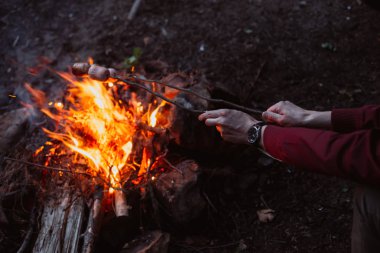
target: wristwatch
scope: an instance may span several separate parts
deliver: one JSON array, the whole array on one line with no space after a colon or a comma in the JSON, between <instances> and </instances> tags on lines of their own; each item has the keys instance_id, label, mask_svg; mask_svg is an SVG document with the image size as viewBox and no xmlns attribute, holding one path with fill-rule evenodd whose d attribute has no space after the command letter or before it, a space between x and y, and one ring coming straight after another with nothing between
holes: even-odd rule
<instances>
[{"instance_id":1,"label":"wristwatch","mask_svg":"<svg viewBox=\"0 0 380 253\"><path fill-rule=\"evenodd\" d=\"M266 125L266 123L264 122L259 122L253 125L252 125L248 131L248 143L253 145L259 147L260 143L261 135L261 130L264 125Z\"/></svg>"}]
</instances>

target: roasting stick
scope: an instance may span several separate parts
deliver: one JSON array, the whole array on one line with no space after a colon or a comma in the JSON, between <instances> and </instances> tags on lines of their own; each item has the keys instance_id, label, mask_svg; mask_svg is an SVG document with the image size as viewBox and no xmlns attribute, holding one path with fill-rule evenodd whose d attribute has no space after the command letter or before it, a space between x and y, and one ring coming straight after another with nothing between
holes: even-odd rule
<instances>
[{"instance_id":1,"label":"roasting stick","mask_svg":"<svg viewBox=\"0 0 380 253\"><path fill-rule=\"evenodd\" d=\"M215 99L209 98L197 93L192 90L171 85L167 83L163 83L155 80L144 79L138 78L139 77L133 75L132 78L133 78L140 81L151 83L157 83L157 84L165 86L190 94L207 101L212 103L228 105L240 110L249 112L255 114L259 114L261 115L263 111L246 107L233 103L232 102L220 99ZM130 82L127 78L127 83L131 83Z\"/></svg>"},{"instance_id":2,"label":"roasting stick","mask_svg":"<svg viewBox=\"0 0 380 253\"><path fill-rule=\"evenodd\" d=\"M72 67L72 73L77 76L89 75L89 77L96 80L105 82L110 79L113 79L135 87L143 89L148 92L166 101L167 102L179 107L182 109L195 113L203 113L206 111L188 108L166 97L160 93L155 92L148 88L138 83L131 80L129 80L133 78L140 81L145 82L156 83L162 85L193 95L210 102L213 103L223 104L255 115L261 115L262 111L246 107L227 101L220 99L216 99L208 98L197 93L189 89L183 88L153 80L146 80L133 76L132 78L126 79L122 77L117 73L115 69L107 69L107 68L95 65L91 65L87 63L75 63Z\"/></svg>"},{"instance_id":3,"label":"roasting stick","mask_svg":"<svg viewBox=\"0 0 380 253\"><path fill-rule=\"evenodd\" d=\"M179 103L175 102L175 101L170 99L166 97L160 93L155 92L148 88L140 84L124 79L119 76L115 76L115 80L116 79L125 83L131 86L137 87L147 91L155 96L160 98L167 102L172 104L180 108L191 112L200 114L205 112L206 111L189 108L188 108Z\"/></svg>"}]
</instances>

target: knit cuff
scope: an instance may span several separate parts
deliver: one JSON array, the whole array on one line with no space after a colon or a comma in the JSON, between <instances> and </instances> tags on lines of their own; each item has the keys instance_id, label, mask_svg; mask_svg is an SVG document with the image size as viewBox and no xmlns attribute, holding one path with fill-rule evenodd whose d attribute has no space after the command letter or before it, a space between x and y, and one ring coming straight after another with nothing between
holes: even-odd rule
<instances>
[{"instance_id":1,"label":"knit cuff","mask_svg":"<svg viewBox=\"0 0 380 253\"><path fill-rule=\"evenodd\" d=\"M263 137L263 147L266 153L270 155L271 157L281 161L283 161L285 157L285 152L284 154L282 145L284 136L283 131L284 128L276 126L270 125L268 125L265 129Z\"/></svg>"},{"instance_id":2,"label":"knit cuff","mask_svg":"<svg viewBox=\"0 0 380 253\"><path fill-rule=\"evenodd\" d=\"M349 132L357 130L360 126L358 126L358 122L360 122L361 118L361 110L359 109L333 109L332 111L331 118L331 122L333 131L340 132Z\"/></svg>"}]
</instances>

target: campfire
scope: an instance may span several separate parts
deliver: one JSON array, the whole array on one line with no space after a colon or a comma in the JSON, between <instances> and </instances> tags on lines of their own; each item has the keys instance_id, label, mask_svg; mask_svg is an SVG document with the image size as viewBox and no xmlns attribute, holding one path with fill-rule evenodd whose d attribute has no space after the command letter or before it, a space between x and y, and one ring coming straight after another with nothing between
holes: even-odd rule
<instances>
[{"instance_id":1,"label":"campfire","mask_svg":"<svg viewBox=\"0 0 380 253\"><path fill-rule=\"evenodd\" d=\"M124 247L127 252L133 252L131 240L141 248L141 243L146 248L162 248L161 252L166 252L170 235L151 228L160 229L160 220L168 218L176 226L182 226L196 219L210 201L201 192L198 180L200 169L198 163L184 156L173 160L168 158L173 152L168 150L169 144L174 142L177 146L192 150L212 150L212 145L221 139L214 129L207 128L198 121L196 115L209 107L209 103L217 103L254 113L260 113L259 111L210 97L203 79L180 73L166 75L159 81L148 79L149 75L143 69L140 73L134 69L124 72L97 66L91 62L73 64L72 73L56 72L67 85L64 96L53 101L48 95L26 83L25 88L32 97L32 102L23 104L26 110L41 112L46 120L41 124L41 128L47 139L44 144L36 148L28 161L6 157L7 161L23 163L33 169L40 168L42 173L38 178L44 200L39 204L40 226L36 238L32 237L35 225L28 231L22 249L31 249L35 252L95 252L100 249L111 249L117 251ZM109 231L109 224L118 224ZM141 233L140 244L137 235ZM37 221L37 216L30 216Z\"/></svg>"},{"instance_id":2,"label":"campfire","mask_svg":"<svg viewBox=\"0 0 380 253\"><path fill-rule=\"evenodd\" d=\"M201 195L197 182L199 167L195 161L181 158L173 164L167 158L169 142L173 141L182 146L187 146L182 135L194 132L201 133L205 128L196 120L196 113L206 110L209 96L203 84L184 74L171 74L163 78L165 84L147 79L147 77L134 71L118 72L112 69L106 77L99 78L105 69L89 62L74 65L72 71L75 75L69 72L56 72L67 85L64 96L55 100L50 98L48 94L25 83L25 88L31 96L32 102L22 102L27 110L41 112L46 120L40 126L47 139L42 146L37 147L29 161L15 159L8 157L9 162L19 162L42 170L40 180L45 196L40 213L41 217L38 236L32 240L31 236L26 237L23 248L33 248L33 252L53 252L61 250L67 252L95 252L98 246L110 247L117 251L127 242L137 236L145 221L133 226L125 224L125 217L137 221L143 212L159 227L157 220L160 215L159 205L171 214L171 219L179 224L189 222L205 208L205 201ZM155 231L142 234L144 243L149 242L147 247L158 247L163 242L163 252L168 243L168 234ZM122 231L123 236L115 240L101 234L110 219L121 221L115 233ZM192 117L195 125L187 119ZM197 130L201 125L202 131Z\"/></svg>"},{"instance_id":3,"label":"campfire","mask_svg":"<svg viewBox=\"0 0 380 253\"><path fill-rule=\"evenodd\" d=\"M64 99L65 103L59 102L49 102L41 91L35 90L28 85L25 86L30 92L42 112L56 123L53 129L42 128L51 139L35 152L35 156L45 160L44 165L62 165L62 156L70 156L70 161L64 166L74 174L78 173L89 176L94 185L100 185L111 194L127 185L140 185L149 180L154 180L158 162L160 158L165 156L167 137L166 131L170 126L171 108L165 102L153 97L142 96L130 90L129 86L111 82L105 83L85 77L78 80L72 75L65 73L58 74L68 82L67 94ZM127 98L119 94L130 94Z\"/></svg>"}]
</instances>

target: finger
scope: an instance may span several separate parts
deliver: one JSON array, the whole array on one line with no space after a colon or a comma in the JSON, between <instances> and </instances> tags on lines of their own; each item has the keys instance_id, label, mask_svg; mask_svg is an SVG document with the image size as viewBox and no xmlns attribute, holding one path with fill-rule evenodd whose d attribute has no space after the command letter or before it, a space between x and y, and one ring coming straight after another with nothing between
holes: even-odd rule
<instances>
[{"instance_id":1,"label":"finger","mask_svg":"<svg viewBox=\"0 0 380 253\"><path fill-rule=\"evenodd\" d=\"M273 112L276 113L281 113L285 102L283 101L281 101L277 103L268 108L267 111Z\"/></svg>"},{"instance_id":2,"label":"finger","mask_svg":"<svg viewBox=\"0 0 380 253\"><path fill-rule=\"evenodd\" d=\"M200 114L202 115L199 115L198 119L202 121L203 120L210 118L216 118L222 116L224 116L226 112L226 109L220 109L216 110L206 111L207 112Z\"/></svg>"},{"instance_id":3,"label":"finger","mask_svg":"<svg viewBox=\"0 0 380 253\"><path fill-rule=\"evenodd\" d=\"M206 117L207 113L206 115L207 112L205 112L203 113L198 116L198 120L203 121Z\"/></svg>"},{"instance_id":4,"label":"finger","mask_svg":"<svg viewBox=\"0 0 380 253\"><path fill-rule=\"evenodd\" d=\"M282 116L283 115L279 114L269 111L265 111L264 113L263 111L262 117L264 120L264 121L268 122L272 122L279 123L280 119L281 121Z\"/></svg>"},{"instance_id":5,"label":"finger","mask_svg":"<svg viewBox=\"0 0 380 253\"><path fill-rule=\"evenodd\" d=\"M220 118L209 118L205 120L205 124L208 126L216 126L218 125L219 127L220 123Z\"/></svg>"}]
</instances>

